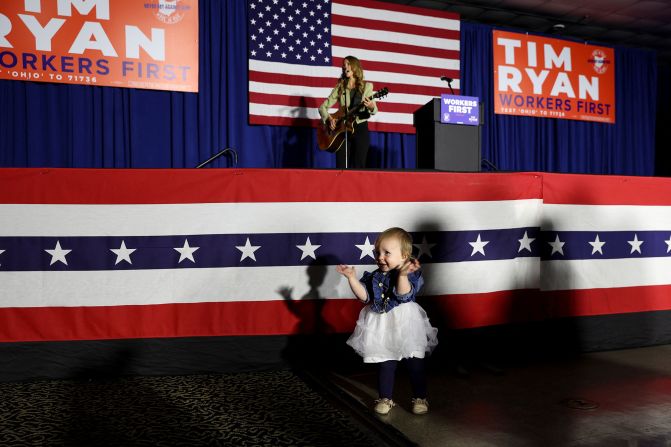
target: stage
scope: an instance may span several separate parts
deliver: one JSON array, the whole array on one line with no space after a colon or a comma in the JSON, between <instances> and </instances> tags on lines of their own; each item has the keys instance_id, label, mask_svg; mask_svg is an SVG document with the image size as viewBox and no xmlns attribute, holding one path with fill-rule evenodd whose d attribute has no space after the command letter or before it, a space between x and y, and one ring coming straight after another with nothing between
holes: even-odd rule
<instances>
[{"instance_id":1,"label":"stage","mask_svg":"<svg viewBox=\"0 0 671 447\"><path fill-rule=\"evenodd\" d=\"M426 282L419 301L440 331L442 355L448 357L472 343L514 345L520 348L590 351L668 343L671 339L670 319L671 181L663 178L537 173L476 173L262 169L101 170L97 169L0 169L0 302L0 350L7 359L0 376L5 381L36 377L66 377L108 369L124 374L170 374L248 370L301 361L317 344L334 347L330 357L352 360L341 347L361 307L333 266L342 263L355 265L359 274L374 267L372 250L377 233L396 225L411 232Z\"/></svg>"}]
</instances>

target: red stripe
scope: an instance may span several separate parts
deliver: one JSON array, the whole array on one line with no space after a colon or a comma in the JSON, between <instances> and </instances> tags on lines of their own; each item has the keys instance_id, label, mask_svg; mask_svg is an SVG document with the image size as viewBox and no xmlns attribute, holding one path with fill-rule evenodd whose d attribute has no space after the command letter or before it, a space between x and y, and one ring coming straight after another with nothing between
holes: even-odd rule
<instances>
[{"instance_id":1,"label":"red stripe","mask_svg":"<svg viewBox=\"0 0 671 447\"><path fill-rule=\"evenodd\" d=\"M427 310L432 320L441 326L451 328L469 328L571 317L580 317L671 310L671 285L560 291L517 290L480 294L451 295L423 298L421 303Z\"/></svg>"},{"instance_id":2,"label":"red stripe","mask_svg":"<svg viewBox=\"0 0 671 447\"><path fill-rule=\"evenodd\" d=\"M647 286L616 288L561 291L544 292L543 294L549 308L554 316L559 317L591 316L667 310L671 310L671 285L661 285L659 286Z\"/></svg>"},{"instance_id":3,"label":"red stripe","mask_svg":"<svg viewBox=\"0 0 671 447\"><path fill-rule=\"evenodd\" d=\"M258 115L250 115L250 124L261 125L297 126L308 127L316 127L320 121L297 118ZM369 130L377 132L388 132L414 134L415 130L414 126L407 124L386 123L374 122L369 122Z\"/></svg>"},{"instance_id":4,"label":"red stripe","mask_svg":"<svg viewBox=\"0 0 671 447\"><path fill-rule=\"evenodd\" d=\"M249 124L256 125L290 126L303 127L317 127L319 120L315 119L300 118L282 117L278 116L256 115L250 114L249 119Z\"/></svg>"},{"instance_id":5,"label":"red stripe","mask_svg":"<svg viewBox=\"0 0 671 447\"><path fill-rule=\"evenodd\" d=\"M291 308L282 301L176 304L132 306L84 307L32 308L0 308L0 342L114 339L211 336L263 335L314 333L319 329L328 333L351 331L361 306L356 300L307 300L291 302Z\"/></svg>"},{"instance_id":6,"label":"red stripe","mask_svg":"<svg viewBox=\"0 0 671 447\"><path fill-rule=\"evenodd\" d=\"M283 301L209 303L100 307L15 308L0 308L0 342L179 337L262 335L351 332L361 305L355 300L323 300L292 301L290 307ZM534 290L518 290L489 293L422 297L419 302L427 311L433 324L441 328L460 329L570 317L579 317L667 310L671 309L671 285L659 286L548 292Z\"/></svg>"},{"instance_id":7,"label":"red stripe","mask_svg":"<svg viewBox=\"0 0 671 447\"><path fill-rule=\"evenodd\" d=\"M265 72L249 71L249 80L256 82L276 85L277 84L329 88L335 87L337 79L302 76ZM446 91L446 87L436 87L417 85L390 83L383 83L377 82L374 87L378 88L384 86L388 87L390 92L399 93L433 96L439 96ZM398 68L403 66L396 64L372 63L367 63L367 69L375 70L383 64L386 68ZM443 75L450 76L451 71L439 70L429 70L435 72L436 78ZM389 67L394 64L396 67Z\"/></svg>"},{"instance_id":8,"label":"red stripe","mask_svg":"<svg viewBox=\"0 0 671 447\"><path fill-rule=\"evenodd\" d=\"M479 201L541 198L541 175L532 173L491 173L487 174L397 171L388 172L375 170L365 171L269 169L56 169L49 168L2 168L0 172L0 203L18 204L143 204L257 202L356 202L453 201Z\"/></svg>"},{"instance_id":9,"label":"red stripe","mask_svg":"<svg viewBox=\"0 0 671 447\"><path fill-rule=\"evenodd\" d=\"M318 108L324 100L323 98L317 98L280 95L249 92L249 103L275 105L283 105L295 107ZM413 113L421 106L414 104L407 104L388 102L383 98L377 100L378 107L379 111L399 113Z\"/></svg>"},{"instance_id":10,"label":"red stripe","mask_svg":"<svg viewBox=\"0 0 671 447\"><path fill-rule=\"evenodd\" d=\"M367 29L384 31L436 38L449 39L460 41L460 30L452 30L445 28L435 28L395 22L393 24L388 21L345 16L334 14L332 17L332 24L337 25Z\"/></svg>"},{"instance_id":11,"label":"red stripe","mask_svg":"<svg viewBox=\"0 0 671 447\"><path fill-rule=\"evenodd\" d=\"M415 127L411 125L407 124L386 123L376 122L370 122L369 125L369 130L377 132L391 132L398 133L415 134Z\"/></svg>"},{"instance_id":12,"label":"red stripe","mask_svg":"<svg viewBox=\"0 0 671 447\"><path fill-rule=\"evenodd\" d=\"M279 73L274 73L262 72L250 70L249 73L249 81L273 84L279 84L314 87L326 87L333 88L337 82L337 78L327 78L307 76L294 75Z\"/></svg>"},{"instance_id":13,"label":"red stripe","mask_svg":"<svg viewBox=\"0 0 671 447\"><path fill-rule=\"evenodd\" d=\"M586 175L572 174L544 174L544 202L548 204L622 205L661 205L666 206L671 205L671 182L666 178L613 176Z\"/></svg>"},{"instance_id":14,"label":"red stripe","mask_svg":"<svg viewBox=\"0 0 671 447\"><path fill-rule=\"evenodd\" d=\"M349 47L370 50L391 52L395 54L400 53L438 58L443 59L448 59L459 60L460 55L458 51L437 49L433 48L402 44L391 42L381 42L359 39L342 37L338 36L332 36L332 42L333 46Z\"/></svg>"},{"instance_id":15,"label":"red stripe","mask_svg":"<svg viewBox=\"0 0 671 447\"><path fill-rule=\"evenodd\" d=\"M364 76L366 71L372 71L413 75L422 76L433 77L437 79L443 76L451 77L454 79L460 79L460 74L459 70L451 70L429 67L425 67L387 62L382 62L364 60L360 61L364 70ZM334 58L334 65L342 65L342 58ZM406 84L409 89L417 86Z\"/></svg>"},{"instance_id":16,"label":"red stripe","mask_svg":"<svg viewBox=\"0 0 671 447\"><path fill-rule=\"evenodd\" d=\"M249 92L249 102L258 104L281 105L296 107L318 108L324 100L324 98L317 98L298 96L292 96Z\"/></svg>"},{"instance_id":17,"label":"red stripe","mask_svg":"<svg viewBox=\"0 0 671 447\"><path fill-rule=\"evenodd\" d=\"M381 2L370 0L334 0L335 3L352 6L356 6L368 8L407 13L456 20L460 20L460 16L458 14L445 11L409 6Z\"/></svg>"},{"instance_id":18,"label":"red stripe","mask_svg":"<svg viewBox=\"0 0 671 447\"><path fill-rule=\"evenodd\" d=\"M520 322L526 322L542 320L549 317L541 292L537 290L510 290L490 293L449 295L419 298L418 302L425 308L433 324L443 328L459 329L480 327Z\"/></svg>"},{"instance_id":19,"label":"red stripe","mask_svg":"<svg viewBox=\"0 0 671 447\"><path fill-rule=\"evenodd\" d=\"M417 85L399 84L391 82L383 83L378 82L374 84L375 88L378 89L385 87L389 89L389 100L393 99L393 93L406 94L421 95L433 97L437 97L446 92L446 88L442 87L433 87Z\"/></svg>"}]
</instances>

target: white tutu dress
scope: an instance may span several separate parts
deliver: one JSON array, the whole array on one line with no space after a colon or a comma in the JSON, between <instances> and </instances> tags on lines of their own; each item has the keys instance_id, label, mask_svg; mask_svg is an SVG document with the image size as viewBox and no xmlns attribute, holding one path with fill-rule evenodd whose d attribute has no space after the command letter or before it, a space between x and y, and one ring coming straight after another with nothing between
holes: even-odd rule
<instances>
[{"instance_id":1,"label":"white tutu dress","mask_svg":"<svg viewBox=\"0 0 671 447\"><path fill-rule=\"evenodd\" d=\"M376 271L365 273L361 280L368 292L369 300L366 306L361 310L353 333L346 342L363 358L365 363L375 363L406 358L424 358L426 353L431 353L437 344L437 329L432 327L425 310L414 301L416 294L423 283L420 272L414 272L408 275L412 288L411 292L405 295L396 295L394 288L398 274L394 272L385 273Z\"/></svg>"}]
</instances>

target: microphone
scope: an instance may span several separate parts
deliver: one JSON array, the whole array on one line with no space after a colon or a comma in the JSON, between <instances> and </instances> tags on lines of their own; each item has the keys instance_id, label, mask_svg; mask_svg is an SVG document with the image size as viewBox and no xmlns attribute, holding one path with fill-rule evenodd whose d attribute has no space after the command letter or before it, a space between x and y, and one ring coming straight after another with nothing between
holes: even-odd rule
<instances>
[{"instance_id":1,"label":"microphone","mask_svg":"<svg viewBox=\"0 0 671 447\"><path fill-rule=\"evenodd\" d=\"M453 79L442 75L440 79L447 82L449 87L452 94L453 95L454 95L454 91L451 85L451 84L453 81Z\"/></svg>"}]
</instances>

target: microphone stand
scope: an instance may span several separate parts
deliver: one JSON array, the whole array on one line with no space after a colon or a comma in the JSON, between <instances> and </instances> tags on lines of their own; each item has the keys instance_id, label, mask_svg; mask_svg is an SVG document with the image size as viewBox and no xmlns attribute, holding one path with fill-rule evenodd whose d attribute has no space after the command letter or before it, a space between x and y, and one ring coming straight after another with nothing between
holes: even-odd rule
<instances>
[{"instance_id":1,"label":"microphone stand","mask_svg":"<svg viewBox=\"0 0 671 447\"><path fill-rule=\"evenodd\" d=\"M348 100L348 99L346 95L345 106L345 128L344 126L345 132L345 141L344 139L345 148L344 146L345 152L345 169L349 168L348 158L349 154L348 141L348 132L347 128L349 120L349 108L347 104ZM347 95L347 91L345 88L345 94Z\"/></svg>"},{"instance_id":2,"label":"microphone stand","mask_svg":"<svg viewBox=\"0 0 671 447\"><path fill-rule=\"evenodd\" d=\"M196 168L201 168L215 160L220 157L226 153L228 153L232 154L232 155L234 162L233 166L237 168L238 158L237 154L235 150L231 148L225 148L225 149L214 155L207 160L203 162L196 166Z\"/></svg>"}]
</instances>

